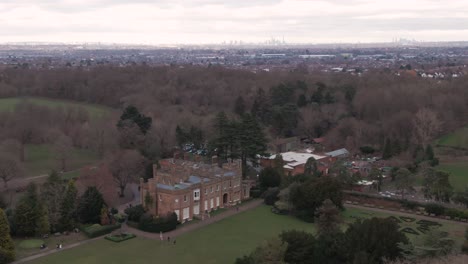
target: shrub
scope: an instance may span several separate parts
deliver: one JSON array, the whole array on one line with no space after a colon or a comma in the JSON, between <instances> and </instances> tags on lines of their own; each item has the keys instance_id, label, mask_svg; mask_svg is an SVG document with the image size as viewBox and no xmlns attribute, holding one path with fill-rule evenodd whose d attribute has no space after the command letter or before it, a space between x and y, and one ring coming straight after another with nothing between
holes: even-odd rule
<instances>
[{"instance_id":1,"label":"shrub","mask_svg":"<svg viewBox=\"0 0 468 264\"><path fill-rule=\"evenodd\" d=\"M404 217L402 216L399 218L406 222L413 222L417 219L410 217Z\"/></svg>"},{"instance_id":2,"label":"shrub","mask_svg":"<svg viewBox=\"0 0 468 264\"><path fill-rule=\"evenodd\" d=\"M266 205L274 205L275 202L278 201L279 197L278 196L280 191L279 188L270 188L263 194L264 198L264 201Z\"/></svg>"},{"instance_id":3,"label":"shrub","mask_svg":"<svg viewBox=\"0 0 468 264\"><path fill-rule=\"evenodd\" d=\"M251 189L250 192L250 196L253 198L257 198L261 197L262 193L263 192L259 189Z\"/></svg>"},{"instance_id":4,"label":"shrub","mask_svg":"<svg viewBox=\"0 0 468 264\"><path fill-rule=\"evenodd\" d=\"M361 145L360 150L363 154L371 154L375 152L375 149L373 147L369 146L362 146Z\"/></svg>"},{"instance_id":5,"label":"shrub","mask_svg":"<svg viewBox=\"0 0 468 264\"><path fill-rule=\"evenodd\" d=\"M84 233L90 238L93 238L107 234L119 228L120 228L120 224L118 224L102 226L99 224L95 224L91 225L85 226L80 226L80 230Z\"/></svg>"},{"instance_id":6,"label":"shrub","mask_svg":"<svg viewBox=\"0 0 468 264\"><path fill-rule=\"evenodd\" d=\"M113 216L116 222L121 223L125 222L126 217L124 216L126 215L118 214L114 214Z\"/></svg>"},{"instance_id":7,"label":"shrub","mask_svg":"<svg viewBox=\"0 0 468 264\"><path fill-rule=\"evenodd\" d=\"M112 207L110 210L110 213L113 215L118 214L118 210L116 208Z\"/></svg>"},{"instance_id":8,"label":"shrub","mask_svg":"<svg viewBox=\"0 0 468 264\"><path fill-rule=\"evenodd\" d=\"M468 254L468 240L465 240L462 246L462 247L461 251L465 254Z\"/></svg>"},{"instance_id":9,"label":"shrub","mask_svg":"<svg viewBox=\"0 0 468 264\"><path fill-rule=\"evenodd\" d=\"M403 228L401 231L406 233L415 235L419 235L419 233L413 229L409 227L405 227L407 228Z\"/></svg>"},{"instance_id":10,"label":"shrub","mask_svg":"<svg viewBox=\"0 0 468 264\"><path fill-rule=\"evenodd\" d=\"M119 243L120 242L131 239L136 237L136 235L132 234L124 234L120 235L115 235L107 236L104 238L110 241Z\"/></svg>"},{"instance_id":11,"label":"shrub","mask_svg":"<svg viewBox=\"0 0 468 264\"><path fill-rule=\"evenodd\" d=\"M406 200L407 199L400 201L400 203L404 208L408 209L413 210L419 206L420 206L420 203L412 201Z\"/></svg>"},{"instance_id":12,"label":"shrub","mask_svg":"<svg viewBox=\"0 0 468 264\"><path fill-rule=\"evenodd\" d=\"M451 208L448 208L446 209L444 214L452 218L458 217L460 218L464 218L465 214L463 211Z\"/></svg>"},{"instance_id":13,"label":"shrub","mask_svg":"<svg viewBox=\"0 0 468 264\"><path fill-rule=\"evenodd\" d=\"M431 226L441 226L441 224L437 222L426 220L420 220L416 222L416 223L420 225Z\"/></svg>"},{"instance_id":14,"label":"shrub","mask_svg":"<svg viewBox=\"0 0 468 264\"><path fill-rule=\"evenodd\" d=\"M176 229L176 227L178 223L177 219L177 215L175 213L171 213L164 217L153 217L152 215L148 214L144 214L140 219L138 227L139 229L144 231L157 233L162 232L167 232Z\"/></svg>"},{"instance_id":15,"label":"shrub","mask_svg":"<svg viewBox=\"0 0 468 264\"><path fill-rule=\"evenodd\" d=\"M433 204L427 204L424 206L427 213L434 214L438 216L439 215L443 215L445 211L445 208L442 206L441 205L432 203Z\"/></svg>"},{"instance_id":16,"label":"shrub","mask_svg":"<svg viewBox=\"0 0 468 264\"><path fill-rule=\"evenodd\" d=\"M145 214L145 210L143 206L142 205L138 205L136 206L130 207L124 210L125 214L129 215L128 216L128 220L138 222L143 214Z\"/></svg>"}]
</instances>

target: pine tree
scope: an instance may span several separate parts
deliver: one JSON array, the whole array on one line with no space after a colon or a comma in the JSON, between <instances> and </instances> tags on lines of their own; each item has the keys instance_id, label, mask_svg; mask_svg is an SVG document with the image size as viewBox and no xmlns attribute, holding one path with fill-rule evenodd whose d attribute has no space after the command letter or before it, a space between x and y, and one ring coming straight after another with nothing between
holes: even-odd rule
<instances>
[{"instance_id":1,"label":"pine tree","mask_svg":"<svg viewBox=\"0 0 468 264\"><path fill-rule=\"evenodd\" d=\"M36 224L36 228L35 232L36 236L40 236L51 233L50 232L50 226L48 217L48 213L47 208L43 205L39 205L40 209L38 209L39 213L38 218Z\"/></svg>"},{"instance_id":2,"label":"pine tree","mask_svg":"<svg viewBox=\"0 0 468 264\"><path fill-rule=\"evenodd\" d=\"M68 231L72 229L74 227L75 221L76 201L77 191L73 180L70 180L68 184L66 192L63 200L60 207L60 215L59 226L60 230L64 231Z\"/></svg>"},{"instance_id":3,"label":"pine tree","mask_svg":"<svg viewBox=\"0 0 468 264\"><path fill-rule=\"evenodd\" d=\"M253 116L249 114L242 115L242 120L237 130L237 134L239 135L239 142L240 156L242 164L242 174L244 178L246 176L247 168L247 160L250 160L255 163L257 159L257 155L262 155L266 150L266 145L267 141L264 133L260 125L257 120Z\"/></svg>"},{"instance_id":4,"label":"pine tree","mask_svg":"<svg viewBox=\"0 0 468 264\"><path fill-rule=\"evenodd\" d=\"M385 141L384 147L383 150L382 158L384 159L388 159L392 157L392 151L390 139L387 138Z\"/></svg>"},{"instance_id":5,"label":"pine tree","mask_svg":"<svg viewBox=\"0 0 468 264\"><path fill-rule=\"evenodd\" d=\"M100 223L101 208L105 205L102 195L96 187L88 187L87 189L80 198L78 203L77 210L78 217L81 223Z\"/></svg>"},{"instance_id":6,"label":"pine tree","mask_svg":"<svg viewBox=\"0 0 468 264\"><path fill-rule=\"evenodd\" d=\"M39 198L37 194L36 186L34 184L30 184L25 195L20 199L16 207L14 215L14 220L16 224L17 231L16 231L18 235L29 236L33 236L36 231L36 227L41 214L41 210Z\"/></svg>"},{"instance_id":7,"label":"pine tree","mask_svg":"<svg viewBox=\"0 0 468 264\"><path fill-rule=\"evenodd\" d=\"M60 211L60 207L66 192L66 185L61 178L57 173L58 172L52 171L47 180L43 185L41 189L41 197L47 210L49 218L48 221L50 225L52 231L54 232L58 229L59 221L61 216Z\"/></svg>"},{"instance_id":8,"label":"pine tree","mask_svg":"<svg viewBox=\"0 0 468 264\"><path fill-rule=\"evenodd\" d=\"M429 145L431 144L427 145L425 152L425 160L427 160L431 161L435 158L434 151L431 145Z\"/></svg>"},{"instance_id":9,"label":"pine tree","mask_svg":"<svg viewBox=\"0 0 468 264\"><path fill-rule=\"evenodd\" d=\"M8 222L6 215L2 209L0 209L0 263L9 263L15 260L15 254L14 243L10 235L10 230Z\"/></svg>"},{"instance_id":10,"label":"pine tree","mask_svg":"<svg viewBox=\"0 0 468 264\"><path fill-rule=\"evenodd\" d=\"M242 96L240 96L236 99L235 104L234 112L240 116L242 116L245 112L245 102Z\"/></svg>"}]
</instances>

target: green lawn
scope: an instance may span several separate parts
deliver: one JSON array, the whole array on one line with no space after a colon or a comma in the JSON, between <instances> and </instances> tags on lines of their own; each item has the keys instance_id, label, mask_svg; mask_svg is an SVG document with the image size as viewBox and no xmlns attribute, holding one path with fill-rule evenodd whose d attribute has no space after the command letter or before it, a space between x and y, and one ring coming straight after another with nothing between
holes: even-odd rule
<instances>
[{"instance_id":1,"label":"green lawn","mask_svg":"<svg viewBox=\"0 0 468 264\"><path fill-rule=\"evenodd\" d=\"M49 173L52 170L58 168L58 164L55 158L53 149L51 145L26 145L26 159L24 163L25 171L27 176L36 176ZM67 166L67 171L75 170L87 165L92 164L99 160L97 154L90 150L80 149L75 148L72 152L69 160ZM65 175L71 177L73 176L67 175Z\"/></svg>"},{"instance_id":2,"label":"green lawn","mask_svg":"<svg viewBox=\"0 0 468 264\"><path fill-rule=\"evenodd\" d=\"M457 130L449 134L445 135L436 141L437 146L438 145L452 147L468 148L468 127L466 127Z\"/></svg>"},{"instance_id":3,"label":"green lawn","mask_svg":"<svg viewBox=\"0 0 468 264\"><path fill-rule=\"evenodd\" d=\"M178 238L176 245L138 237L121 243L114 243L103 239L72 249L44 257L29 263L57 263L78 264L85 263L89 264L98 263L165 263L169 264L174 263L233 263L236 258L248 253L265 240L278 235L283 230L296 229L314 232L314 226L289 216L274 215L267 206L262 206L240 214L186 234Z\"/></svg>"},{"instance_id":4,"label":"green lawn","mask_svg":"<svg viewBox=\"0 0 468 264\"><path fill-rule=\"evenodd\" d=\"M166 263L170 264L175 263L233 263L236 258L250 252L263 241L278 235L283 230L297 229L311 232L315 231L313 224L303 222L293 217L273 214L268 206L261 206L255 209L248 211L178 237L176 245L139 237L120 243L114 243L103 239L29 262L33 264L50 263L85 263L89 264L98 263ZM346 223L350 223L358 218L389 217L390 214L373 212L368 210L354 209L347 209L343 214ZM461 243L465 229L463 225L455 223L450 225L441 225L440 230L447 231L457 242ZM402 227L414 227L416 223L402 223ZM414 235L407 235L413 241L418 238Z\"/></svg>"},{"instance_id":5,"label":"green lawn","mask_svg":"<svg viewBox=\"0 0 468 264\"><path fill-rule=\"evenodd\" d=\"M438 165L438 169L445 171L450 173L451 175L449 179L451 184L454 188L457 191L461 191L465 190L465 187L468 187L468 162L461 162L459 163L446 163L439 166Z\"/></svg>"},{"instance_id":6,"label":"green lawn","mask_svg":"<svg viewBox=\"0 0 468 264\"><path fill-rule=\"evenodd\" d=\"M15 107L19 102L24 101L43 106L51 107L55 108L62 107L64 108L69 107L81 107L86 110L89 114L91 118L97 118L104 117L108 115L112 112L112 108L107 107L93 104L89 104L71 101L53 99L33 97L17 97L13 98L0 98L0 111L13 111Z\"/></svg>"},{"instance_id":7,"label":"green lawn","mask_svg":"<svg viewBox=\"0 0 468 264\"><path fill-rule=\"evenodd\" d=\"M391 214L387 213L375 212L368 210L359 209L353 208L348 208L344 213L344 219L346 223L351 223L357 219L363 219L375 217L379 217L386 218L392 216ZM439 222L435 219L431 221L440 223L441 225L437 230L448 232L450 237L454 239L459 246L464 240L465 225L459 223L453 222L453 224L447 224ZM399 224L400 229L407 228L411 228L421 235L415 235L406 233L407 237L413 242L417 242L421 238L423 237L423 233L422 233L417 229L420 225L416 223L419 219L417 215L412 217L416 221L410 222L401 221ZM397 218L401 220L401 218L397 216Z\"/></svg>"}]
</instances>

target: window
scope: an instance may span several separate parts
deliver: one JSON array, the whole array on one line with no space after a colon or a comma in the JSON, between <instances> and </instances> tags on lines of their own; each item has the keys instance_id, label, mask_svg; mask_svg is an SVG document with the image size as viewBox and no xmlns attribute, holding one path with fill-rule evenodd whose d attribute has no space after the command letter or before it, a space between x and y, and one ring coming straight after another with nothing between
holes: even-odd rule
<instances>
[{"instance_id":1,"label":"window","mask_svg":"<svg viewBox=\"0 0 468 264\"><path fill-rule=\"evenodd\" d=\"M210 187L211 193L213 193L213 186Z\"/></svg>"},{"instance_id":2,"label":"window","mask_svg":"<svg viewBox=\"0 0 468 264\"><path fill-rule=\"evenodd\" d=\"M159 201L162 201L162 197L159 193Z\"/></svg>"},{"instance_id":3,"label":"window","mask_svg":"<svg viewBox=\"0 0 468 264\"><path fill-rule=\"evenodd\" d=\"M232 187L232 181L229 181L229 187Z\"/></svg>"},{"instance_id":4,"label":"window","mask_svg":"<svg viewBox=\"0 0 468 264\"><path fill-rule=\"evenodd\" d=\"M217 191L221 190L220 189L218 184L216 188L217 188Z\"/></svg>"},{"instance_id":5,"label":"window","mask_svg":"<svg viewBox=\"0 0 468 264\"><path fill-rule=\"evenodd\" d=\"M184 195L184 202L187 202L187 197L188 196Z\"/></svg>"},{"instance_id":6,"label":"window","mask_svg":"<svg viewBox=\"0 0 468 264\"><path fill-rule=\"evenodd\" d=\"M200 197L199 196L199 192L194 192L194 198Z\"/></svg>"},{"instance_id":7,"label":"window","mask_svg":"<svg viewBox=\"0 0 468 264\"><path fill-rule=\"evenodd\" d=\"M177 199L175 199L175 203L178 203L180 201Z\"/></svg>"},{"instance_id":8,"label":"window","mask_svg":"<svg viewBox=\"0 0 468 264\"><path fill-rule=\"evenodd\" d=\"M208 189L206 187L205 192L206 195L208 193Z\"/></svg>"}]
</instances>

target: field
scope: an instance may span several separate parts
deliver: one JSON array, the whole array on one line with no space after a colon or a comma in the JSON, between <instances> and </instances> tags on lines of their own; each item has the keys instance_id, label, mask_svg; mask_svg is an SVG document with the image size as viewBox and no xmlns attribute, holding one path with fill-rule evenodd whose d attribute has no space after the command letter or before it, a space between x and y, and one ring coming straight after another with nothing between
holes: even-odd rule
<instances>
[{"instance_id":1,"label":"field","mask_svg":"<svg viewBox=\"0 0 468 264\"><path fill-rule=\"evenodd\" d=\"M240 214L178 237L176 245L138 237L121 243L115 243L102 239L79 247L54 254L28 262L32 264L61 263L144 263L227 263L233 263L235 258L250 252L263 241L275 236L283 230L298 229L314 233L314 225L300 221L292 217L273 214L268 206L261 206L255 209ZM371 211L356 209L348 209L343 214L346 224L358 218L387 217L391 215L383 213L375 213ZM440 229L446 231L460 243L464 233L464 226L457 224L452 225L443 225ZM414 241L414 235L407 235Z\"/></svg>"},{"instance_id":2,"label":"field","mask_svg":"<svg viewBox=\"0 0 468 264\"><path fill-rule=\"evenodd\" d=\"M468 162L461 162L457 163L445 163L439 166L438 165L438 169L448 172L452 175L449 179L451 184L454 188L457 191L461 191L465 190L466 187L468 187Z\"/></svg>"},{"instance_id":3,"label":"field","mask_svg":"<svg viewBox=\"0 0 468 264\"><path fill-rule=\"evenodd\" d=\"M175 263L233 263L236 258L248 253L263 241L278 235L283 230L296 229L314 232L314 225L306 223L292 217L276 215L270 212L270 207L262 206L257 208L223 220L201 229L188 233L177 238L177 245L138 237L121 243L114 243L103 239L82 246L45 257L29 263L65 263L70 264L77 263L166 263L170 264Z\"/></svg>"},{"instance_id":4,"label":"field","mask_svg":"<svg viewBox=\"0 0 468 264\"><path fill-rule=\"evenodd\" d=\"M51 170L57 168L57 160L55 159L53 150L51 145L27 145L26 150L26 159L24 163L25 170L26 176L36 176L44 174L48 174ZM86 165L92 164L98 161L98 156L93 151L81 149L73 149L72 153L67 165L67 171L74 170L78 169Z\"/></svg>"},{"instance_id":5,"label":"field","mask_svg":"<svg viewBox=\"0 0 468 264\"><path fill-rule=\"evenodd\" d=\"M29 102L33 104L54 108L63 107L63 108L70 107L81 107L86 110L91 118L97 118L104 117L108 115L112 112L112 109L107 107L98 105L69 101L52 99L45 98L29 97L20 98L14 97L16 98L0 98L0 111L13 111L16 105L22 101Z\"/></svg>"},{"instance_id":6,"label":"field","mask_svg":"<svg viewBox=\"0 0 468 264\"><path fill-rule=\"evenodd\" d=\"M438 140L437 139L436 145L451 147L462 148L468 149L468 127L466 127L455 131L442 137Z\"/></svg>"}]
</instances>

